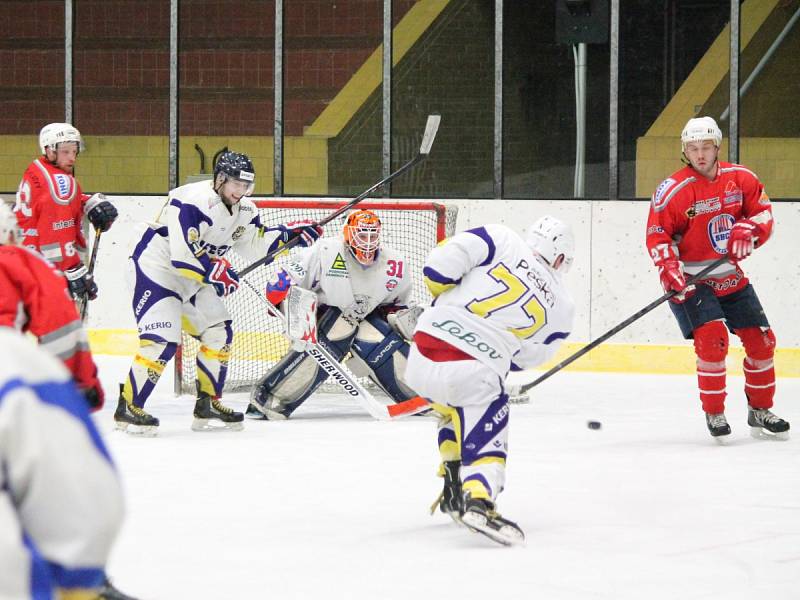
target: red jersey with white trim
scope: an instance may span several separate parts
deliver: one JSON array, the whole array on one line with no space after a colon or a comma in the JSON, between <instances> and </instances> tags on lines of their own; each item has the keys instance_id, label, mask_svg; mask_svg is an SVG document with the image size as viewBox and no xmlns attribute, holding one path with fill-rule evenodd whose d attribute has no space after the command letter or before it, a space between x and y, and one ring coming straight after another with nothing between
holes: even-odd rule
<instances>
[{"instance_id":1,"label":"red jersey with white trim","mask_svg":"<svg viewBox=\"0 0 800 600\"><path fill-rule=\"evenodd\" d=\"M80 388L98 387L97 368L92 358L85 333L74 302L67 289L66 279L49 263L36 253L22 247L9 245L0 245L0 327L11 327L17 330L34 334L45 351L61 360L71 372Z\"/></svg>"},{"instance_id":2,"label":"red jersey with white trim","mask_svg":"<svg viewBox=\"0 0 800 600\"><path fill-rule=\"evenodd\" d=\"M81 229L81 221L84 215L84 205L89 196L83 193L79 184L73 176L54 165L43 156L33 161L25 171L17 193L17 202L14 210L23 236L21 244L39 252L62 271L76 266L81 260L76 250L86 248L86 242Z\"/></svg>"},{"instance_id":3,"label":"red jersey with white trim","mask_svg":"<svg viewBox=\"0 0 800 600\"><path fill-rule=\"evenodd\" d=\"M772 233L773 223L771 204L762 184L754 173L741 165L719 162L717 177L711 182L689 166L679 170L661 183L652 198L646 232L646 245L655 264L674 256L684 263L684 271L689 276L695 274L728 252L727 245L730 230L736 221L750 219L757 227L757 247L765 243ZM716 296L722 296L740 290L748 284L748 280L737 263L730 261L722 264L703 281L714 289Z\"/></svg>"}]
</instances>

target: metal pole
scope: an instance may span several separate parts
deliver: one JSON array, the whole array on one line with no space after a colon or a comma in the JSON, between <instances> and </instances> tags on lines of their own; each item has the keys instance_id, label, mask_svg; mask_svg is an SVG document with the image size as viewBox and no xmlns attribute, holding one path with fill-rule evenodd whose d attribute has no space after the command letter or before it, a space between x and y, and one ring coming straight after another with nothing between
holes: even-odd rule
<instances>
[{"instance_id":1,"label":"metal pole","mask_svg":"<svg viewBox=\"0 0 800 600\"><path fill-rule=\"evenodd\" d=\"M740 7L739 0L731 0L730 39L730 80L729 99L730 119L729 126L728 161L735 163L739 163L739 88L740 66L739 60L740 40Z\"/></svg>"},{"instance_id":2,"label":"metal pole","mask_svg":"<svg viewBox=\"0 0 800 600\"><path fill-rule=\"evenodd\" d=\"M178 186L178 161L179 157L178 138L179 125L178 88L178 54L179 0L170 0L170 72L169 79L170 83L169 98L169 163L168 188L173 189Z\"/></svg>"},{"instance_id":3,"label":"metal pole","mask_svg":"<svg viewBox=\"0 0 800 600\"><path fill-rule=\"evenodd\" d=\"M275 0L274 54L274 126L273 130L274 148L273 171L274 182L273 193L276 197L284 194L283 169L283 47L283 0Z\"/></svg>"},{"instance_id":4,"label":"metal pole","mask_svg":"<svg viewBox=\"0 0 800 600\"><path fill-rule=\"evenodd\" d=\"M573 46L575 65L576 124L576 150L574 184L574 197L579 198L584 197L585 185L584 178L585 156L585 142L586 86L586 65L587 43L580 43Z\"/></svg>"},{"instance_id":5,"label":"metal pole","mask_svg":"<svg viewBox=\"0 0 800 600\"><path fill-rule=\"evenodd\" d=\"M74 60L73 55L74 23L74 6L72 0L65 0L65 43L64 70L65 83L64 87L65 99L65 122L73 124L73 102L74 98L73 89Z\"/></svg>"},{"instance_id":6,"label":"metal pole","mask_svg":"<svg viewBox=\"0 0 800 600\"><path fill-rule=\"evenodd\" d=\"M384 0L383 5L382 88L382 178L385 179L391 172L391 122L392 114L391 110L392 94L392 57L393 43L392 20L392 0ZM384 197L391 197L391 184L382 187Z\"/></svg>"},{"instance_id":7,"label":"metal pole","mask_svg":"<svg viewBox=\"0 0 800 600\"><path fill-rule=\"evenodd\" d=\"M619 27L620 5L619 0L611 0L610 13L610 34L609 38L610 50L609 81L610 79L609 103L609 199L619 199L619 104L618 100L619 82Z\"/></svg>"},{"instance_id":8,"label":"metal pole","mask_svg":"<svg viewBox=\"0 0 800 600\"><path fill-rule=\"evenodd\" d=\"M493 178L494 198L499 199L503 198L503 63L503 0L495 0L494 72L494 125L493 158Z\"/></svg>"}]
</instances>

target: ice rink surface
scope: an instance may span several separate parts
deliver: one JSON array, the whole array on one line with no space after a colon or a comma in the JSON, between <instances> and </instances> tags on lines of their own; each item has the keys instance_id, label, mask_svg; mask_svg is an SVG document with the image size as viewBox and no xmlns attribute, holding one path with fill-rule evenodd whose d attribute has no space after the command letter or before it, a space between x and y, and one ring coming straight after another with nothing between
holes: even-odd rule
<instances>
[{"instance_id":1,"label":"ice rink surface","mask_svg":"<svg viewBox=\"0 0 800 600\"><path fill-rule=\"evenodd\" d=\"M162 381L146 408L162 420L158 438L145 439L113 431L114 393L96 419L117 463L127 495L127 517L108 569L117 587L144 600L193 599L425 600L430 599L654 600L659 599L798 599L800 590L800 379L779 379L775 411L797 428L789 441L761 441L750 438L741 377L729 377L727 414L733 430L725 447L708 435L692 377L561 372L533 389L530 404L512 406L506 491L499 497L499 512L520 524L527 536L527 545L507 549L453 524L447 516L427 512L440 490L435 420L418 416L391 423L373 421L348 398L328 395L311 398L288 422L245 421L245 432L191 432L193 397L174 398L170 381ZM99 356L101 377L107 391L115 390L128 369L128 359ZM247 400L242 394L228 396L228 404L243 411ZM601 430L589 430L587 420L602 421Z\"/></svg>"}]
</instances>

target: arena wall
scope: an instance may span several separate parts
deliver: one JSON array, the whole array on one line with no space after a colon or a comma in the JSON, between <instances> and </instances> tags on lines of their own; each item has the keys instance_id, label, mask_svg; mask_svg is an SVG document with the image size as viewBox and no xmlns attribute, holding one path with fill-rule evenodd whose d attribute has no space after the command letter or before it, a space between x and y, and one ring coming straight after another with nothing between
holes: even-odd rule
<instances>
[{"instance_id":1,"label":"arena wall","mask_svg":"<svg viewBox=\"0 0 800 600\"><path fill-rule=\"evenodd\" d=\"M493 222L502 223L518 231L542 215L551 214L572 223L577 245L573 267L566 277L577 304L575 329L556 361L561 360L641 309L662 294L657 274L644 248L644 235L649 203L641 201L444 200L459 207L458 230ZM800 299L800 261L796 261L797 249L796 231L800 231L800 202L775 202L776 229L773 238L743 264L755 287L778 338L779 350L776 361L779 376L800 377L800 326L796 314ZM135 326L124 276L131 229L136 222L153 219L167 198L151 196L117 196L112 199L120 211L120 218L111 230L102 236L96 272L101 295L90 307L88 323L93 350L101 353L132 354L136 349ZM576 362L571 368L582 370L689 373L695 369L691 344L682 339L668 307L664 303ZM735 337L730 362L731 372L737 374L741 351Z\"/></svg>"}]
</instances>

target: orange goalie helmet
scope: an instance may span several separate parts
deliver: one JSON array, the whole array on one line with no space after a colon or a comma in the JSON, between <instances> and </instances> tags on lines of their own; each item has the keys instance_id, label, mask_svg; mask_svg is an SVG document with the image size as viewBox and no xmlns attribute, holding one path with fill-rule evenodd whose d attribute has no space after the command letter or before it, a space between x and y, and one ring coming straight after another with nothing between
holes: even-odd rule
<instances>
[{"instance_id":1,"label":"orange goalie helmet","mask_svg":"<svg viewBox=\"0 0 800 600\"><path fill-rule=\"evenodd\" d=\"M344 240L354 257L363 265L370 265L374 261L379 249L380 241L381 222L377 214L370 210L356 210L349 215L343 230Z\"/></svg>"}]
</instances>

